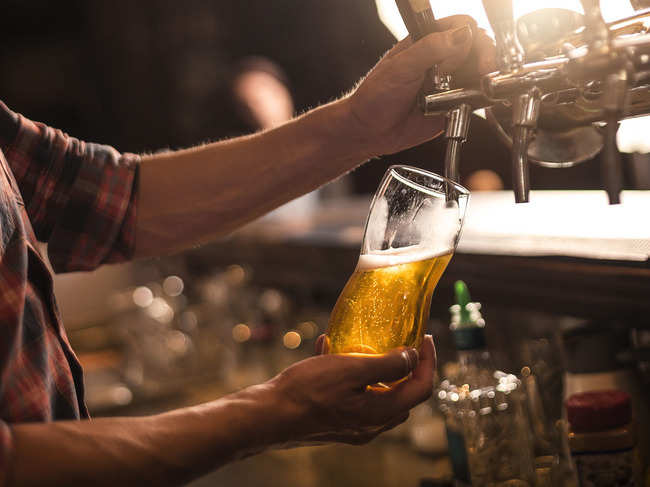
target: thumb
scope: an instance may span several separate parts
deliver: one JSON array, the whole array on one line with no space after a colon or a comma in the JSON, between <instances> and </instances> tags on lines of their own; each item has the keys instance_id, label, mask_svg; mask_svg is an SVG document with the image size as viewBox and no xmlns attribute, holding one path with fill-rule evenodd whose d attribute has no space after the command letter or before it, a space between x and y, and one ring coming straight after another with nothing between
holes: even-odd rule
<instances>
[{"instance_id":1,"label":"thumb","mask_svg":"<svg viewBox=\"0 0 650 487\"><path fill-rule=\"evenodd\" d=\"M419 360L419 356L417 350L413 348L401 348L382 355L355 357L356 366L352 368L353 372L354 378L359 384L364 386L378 383L379 382L394 382L407 376L417 367Z\"/></svg>"},{"instance_id":2,"label":"thumb","mask_svg":"<svg viewBox=\"0 0 650 487\"><path fill-rule=\"evenodd\" d=\"M421 77L425 71L434 65L438 65L443 73L451 73L461 66L470 52L473 44L473 33L471 25L467 24L460 27L442 32L430 34L397 54L393 58L399 70L406 76L414 78Z\"/></svg>"}]
</instances>

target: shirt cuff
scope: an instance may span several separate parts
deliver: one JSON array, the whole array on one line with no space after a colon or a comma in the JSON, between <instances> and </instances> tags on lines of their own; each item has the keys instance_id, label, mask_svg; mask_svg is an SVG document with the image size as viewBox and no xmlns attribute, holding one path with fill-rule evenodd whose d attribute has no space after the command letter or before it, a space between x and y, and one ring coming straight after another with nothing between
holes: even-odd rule
<instances>
[{"instance_id":1,"label":"shirt cuff","mask_svg":"<svg viewBox=\"0 0 650 487\"><path fill-rule=\"evenodd\" d=\"M48 242L48 251L51 262L56 272L86 271L92 270L103 264L126 261L132 258L135 248L135 233L139 168L140 157L133 154L120 154L112 148L95 146L92 156L88 157L88 162L82 165L72 186L67 204Z\"/></svg>"}]
</instances>

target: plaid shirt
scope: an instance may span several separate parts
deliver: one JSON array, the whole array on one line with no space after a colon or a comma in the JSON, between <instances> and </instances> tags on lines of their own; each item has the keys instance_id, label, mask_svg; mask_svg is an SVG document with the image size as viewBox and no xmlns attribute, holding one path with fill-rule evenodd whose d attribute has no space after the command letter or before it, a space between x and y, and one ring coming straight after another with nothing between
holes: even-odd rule
<instances>
[{"instance_id":1,"label":"plaid shirt","mask_svg":"<svg viewBox=\"0 0 650 487\"><path fill-rule=\"evenodd\" d=\"M138 155L121 154L111 147L83 142L12 112L0 101L0 486L4 485L11 449L10 423L88 418L83 398L82 369L68 341L57 310L50 271L39 251L36 241L47 242L50 262L57 272L91 270L102 264L126 260L133 255L137 188Z\"/></svg>"}]
</instances>

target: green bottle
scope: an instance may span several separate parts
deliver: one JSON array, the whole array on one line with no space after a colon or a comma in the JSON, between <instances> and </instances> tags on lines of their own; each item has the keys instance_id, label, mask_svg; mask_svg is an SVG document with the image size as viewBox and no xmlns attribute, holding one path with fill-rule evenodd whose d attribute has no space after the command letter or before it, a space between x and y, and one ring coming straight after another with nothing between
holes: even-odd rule
<instances>
[{"instance_id":1,"label":"green bottle","mask_svg":"<svg viewBox=\"0 0 650 487\"><path fill-rule=\"evenodd\" d=\"M495 369L485 340L485 322L481 314L481 303L472 302L466 283L459 281L455 283L456 304L451 307L451 329L457 351L456 371L442 381L437 392L438 404L445 417L449 452L456 484L460 486L470 485L477 486L499 485L503 482L524 482L512 485L533 485L533 464L532 447L528 434L523 395L520 381L514 376Z\"/></svg>"}]
</instances>

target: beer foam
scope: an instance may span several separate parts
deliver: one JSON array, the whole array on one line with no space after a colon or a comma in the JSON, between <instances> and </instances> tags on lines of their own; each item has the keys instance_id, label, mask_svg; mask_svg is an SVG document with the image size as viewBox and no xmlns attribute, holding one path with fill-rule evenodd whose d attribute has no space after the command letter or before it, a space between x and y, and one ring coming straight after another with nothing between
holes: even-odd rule
<instances>
[{"instance_id":1,"label":"beer foam","mask_svg":"<svg viewBox=\"0 0 650 487\"><path fill-rule=\"evenodd\" d=\"M402 248L390 249L369 254L362 254L359 258L357 269L363 271L405 264L427 260L453 253L453 249L437 250L433 250L429 248L424 248L420 246L412 246Z\"/></svg>"}]
</instances>

